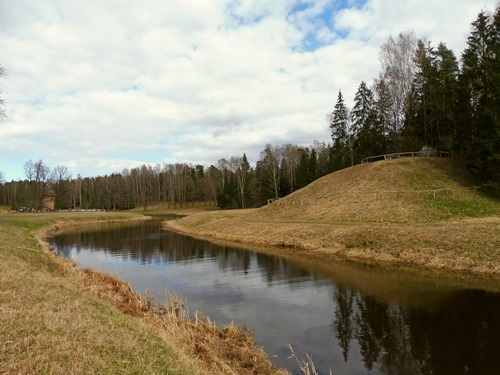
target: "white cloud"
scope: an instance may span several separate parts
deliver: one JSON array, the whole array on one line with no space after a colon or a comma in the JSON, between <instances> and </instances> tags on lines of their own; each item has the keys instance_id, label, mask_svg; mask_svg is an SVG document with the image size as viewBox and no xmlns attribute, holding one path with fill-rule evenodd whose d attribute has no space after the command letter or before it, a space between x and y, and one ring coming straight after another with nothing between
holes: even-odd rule
<instances>
[{"instance_id":1,"label":"white cloud","mask_svg":"<svg viewBox=\"0 0 500 375\"><path fill-rule=\"evenodd\" d=\"M316 139L329 141L329 132L324 116L333 109L339 88L349 103L362 79L370 84L379 72L378 50L387 37L409 29L435 43L444 41L459 57L470 30L469 26L481 9L494 9L497 0L484 0L478 5L466 0L446 0L423 5L420 1L395 2L384 0L341 2L329 0L281 0L267 1L233 0L207 0L123 2L118 0L105 0L97 2L17 0L13 1L0 0L0 36L1 62L7 73L0 81L0 87L7 102L7 118L0 125L0 169L8 179L24 178L22 165L29 159L41 159L50 166L67 165L74 174L94 175L114 172L146 163L181 162L211 164L221 158L246 153L251 162L255 162L266 143L276 144L289 143L308 145Z\"/></svg>"}]
</instances>

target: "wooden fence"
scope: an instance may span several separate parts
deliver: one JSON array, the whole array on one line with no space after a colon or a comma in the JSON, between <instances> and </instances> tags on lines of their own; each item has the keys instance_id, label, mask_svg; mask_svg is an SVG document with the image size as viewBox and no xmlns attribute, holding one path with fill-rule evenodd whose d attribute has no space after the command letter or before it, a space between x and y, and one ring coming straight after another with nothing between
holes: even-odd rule
<instances>
[{"instance_id":1,"label":"wooden fence","mask_svg":"<svg viewBox=\"0 0 500 375\"><path fill-rule=\"evenodd\" d=\"M439 194L452 193L462 190L472 190L476 192L484 186L471 186L473 187L453 188L432 189L424 190L412 190L390 191L352 191L334 195L313 198L293 199L285 198L275 199L268 199L268 205L272 204L290 206L312 206L310 205L320 204L326 200L333 200L345 197L351 197L355 199L360 198L366 200L372 199L377 200L390 196L402 197L404 196L409 197L422 198L431 196L434 200Z\"/></svg>"},{"instance_id":2,"label":"wooden fence","mask_svg":"<svg viewBox=\"0 0 500 375\"><path fill-rule=\"evenodd\" d=\"M374 156L368 157L362 160L361 163L378 161L382 160L395 159L407 157L451 157L450 152L441 151L421 150L423 151L410 152L394 153Z\"/></svg>"}]
</instances>

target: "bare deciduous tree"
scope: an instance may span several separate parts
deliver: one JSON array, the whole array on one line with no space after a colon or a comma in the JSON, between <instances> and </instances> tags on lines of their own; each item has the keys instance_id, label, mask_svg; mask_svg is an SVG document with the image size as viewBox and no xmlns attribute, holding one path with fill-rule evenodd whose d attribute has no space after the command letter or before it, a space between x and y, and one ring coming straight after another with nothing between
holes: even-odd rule
<instances>
[{"instance_id":1,"label":"bare deciduous tree","mask_svg":"<svg viewBox=\"0 0 500 375\"><path fill-rule=\"evenodd\" d=\"M31 159L24 163L24 168L25 174L29 182L46 182L48 178L50 172L50 168L44 164L42 160L38 160L37 162L33 162Z\"/></svg>"},{"instance_id":2,"label":"bare deciduous tree","mask_svg":"<svg viewBox=\"0 0 500 375\"><path fill-rule=\"evenodd\" d=\"M53 170L50 175L50 180L56 182L66 181L71 179L72 178L71 174L66 166L61 165L57 165Z\"/></svg>"},{"instance_id":3,"label":"bare deciduous tree","mask_svg":"<svg viewBox=\"0 0 500 375\"><path fill-rule=\"evenodd\" d=\"M42 160L38 160L38 161L34 163L35 171L35 181L37 182L41 182L45 183L48 179L50 173L50 169Z\"/></svg>"},{"instance_id":4,"label":"bare deciduous tree","mask_svg":"<svg viewBox=\"0 0 500 375\"><path fill-rule=\"evenodd\" d=\"M379 57L382 67L382 71L376 84L382 81L389 92L391 99L391 117L390 121L391 131L395 134L399 134L405 118L408 96L411 90L413 80L416 69L416 65L414 61L414 56L418 40L412 31L408 31L399 34L397 38L389 37L386 42L382 45Z\"/></svg>"},{"instance_id":5,"label":"bare deciduous tree","mask_svg":"<svg viewBox=\"0 0 500 375\"><path fill-rule=\"evenodd\" d=\"M35 175L35 170L34 163L31 159L26 162L25 163L23 167L24 169L27 180L30 182L34 181Z\"/></svg>"},{"instance_id":6,"label":"bare deciduous tree","mask_svg":"<svg viewBox=\"0 0 500 375\"><path fill-rule=\"evenodd\" d=\"M297 168L300 162L300 151L298 145L287 144L283 146L283 159L285 167L283 173L287 178L288 182L290 185L290 192L294 193L295 189L295 181L297 178L296 173L297 175Z\"/></svg>"},{"instance_id":7,"label":"bare deciduous tree","mask_svg":"<svg viewBox=\"0 0 500 375\"><path fill-rule=\"evenodd\" d=\"M280 185L280 165L283 155L283 151L281 146L274 146L267 144L265 148L260 155L260 159L261 161L267 176L273 187L276 199L280 198L279 197Z\"/></svg>"},{"instance_id":8,"label":"bare deciduous tree","mask_svg":"<svg viewBox=\"0 0 500 375\"><path fill-rule=\"evenodd\" d=\"M233 172L237 182L238 187L238 191L240 198L242 208L246 208L245 191L247 185L250 172L250 167L245 154L242 157L238 156L234 156L230 158L229 163L229 169Z\"/></svg>"},{"instance_id":9,"label":"bare deciduous tree","mask_svg":"<svg viewBox=\"0 0 500 375\"><path fill-rule=\"evenodd\" d=\"M229 162L224 158L217 160L217 168L213 171L215 171L218 177L218 186L219 192L223 192L225 188L226 179L229 166Z\"/></svg>"},{"instance_id":10,"label":"bare deciduous tree","mask_svg":"<svg viewBox=\"0 0 500 375\"><path fill-rule=\"evenodd\" d=\"M218 206L217 193L218 188L217 186L217 182L219 173L216 167L212 165L206 170L205 175L205 182L207 185L211 195L215 201L215 205Z\"/></svg>"},{"instance_id":11,"label":"bare deciduous tree","mask_svg":"<svg viewBox=\"0 0 500 375\"><path fill-rule=\"evenodd\" d=\"M24 163L24 170L27 178L30 184L30 191L29 204L34 208L38 208L40 204L41 197L43 192L50 173L50 169L41 159L34 163L31 159Z\"/></svg>"}]
</instances>

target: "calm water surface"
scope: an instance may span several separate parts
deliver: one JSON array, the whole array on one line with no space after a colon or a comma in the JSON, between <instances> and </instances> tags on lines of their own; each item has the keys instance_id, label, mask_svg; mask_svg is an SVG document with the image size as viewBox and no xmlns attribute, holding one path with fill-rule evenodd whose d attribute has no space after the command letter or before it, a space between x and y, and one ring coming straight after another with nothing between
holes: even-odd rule
<instances>
[{"instance_id":1,"label":"calm water surface","mask_svg":"<svg viewBox=\"0 0 500 375\"><path fill-rule=\"evenodd\" d=\"M130 282L134 290L143 293L147 290L155 297L154 302L161 303L167 291L180 295L186 302L189 311L201 310L220 326L232 322L253 329L258 344L264 347L274 364L298 374L297 363L290 357L289 343L301 359L310 354L320 374L328 374L330 369L337 374L500 374L500 294L472 288L465 289L455 280L412 274L407 272L382 270L376 267L360 267L343 263L331 264L293 260L230 247L220 246L162 229L159 219L145 222L84 227L57 236L51 240L55 251L83 266L118 275L122 280Z\"/></svg>"}]
</instances>

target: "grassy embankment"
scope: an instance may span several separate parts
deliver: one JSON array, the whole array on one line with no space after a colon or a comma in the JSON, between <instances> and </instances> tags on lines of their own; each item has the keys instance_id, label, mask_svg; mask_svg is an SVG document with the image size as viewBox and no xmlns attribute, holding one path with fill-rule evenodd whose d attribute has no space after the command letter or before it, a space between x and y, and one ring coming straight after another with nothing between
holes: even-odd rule
<instances>
[{"instance_id":1,"label":"grassy embankment","mask_svg":"<svg viewBox=\"0 0 500 375\"><path fill-rule=\"evenodd\" d=\"M79 268L71 261L62 259L53 254L46 244L42 246L37 238L43 228L59 229L78 222L140 219L141 215L130 213L64 213L42 214L8 213L4 212L0 214L0 373L5 374L90 374L94 373L125 374L135 373L142 374L281 374L286 373L271 367L266 354L255 345L252 335L231 325L217 329L206 316L187 317L177 299L170 299L170 303L162 308L152 307L146 298L142 298L131 290L129 285L109 275Z\"/></svg>"},{"instance_id":2,"label":"grassy embankment","mask_svg":"<svg viewBox=\"0 0 500 375\"><path fill-rule=\"evenodd\" d=\"M26 214L1 212L0 217L0 373L137 373L206 374L285 373L270 367L266 354L255 347L252 336L231 326L216 329L205 316L195 320L187 318L175 299L162 310L150 307L148 301L132 292L128 285L108 275L78 268L72 262L58 258L41 246L36 237L40 230L57 224L60 228L82 221L139 219L140 215L132 213ZM346 258L480 272L498 276L500 272L500 203L463 187L475 185L461 166L449 159L407 159L361 165L326 176L275 204L255 210L224 211L197 213L169 224L177 230L218 240L257 245L279 245L282 250L268 249L304 259L315 258ZM450 190L419 192L446 188Z\"/></svg>"},{"instance_id":3,"label":"grassy embankment","mask_svg":"<svg viewBox=\"0 0 500 375\"><path fill-rule=\"evenodd\" d=\"M328 257L360 260L366 262L375 262L481 273L500 276L500 201L468 187L474 186L475 182L460 163L451 159L425 158L414 158L383 161L359 165L327 175L304 188L270 205L257 209L198 213L166 224L174 230L220 241L267 246L281 246L283 254L300 254L324 259Z\"/></svg>"}]
</instances>

